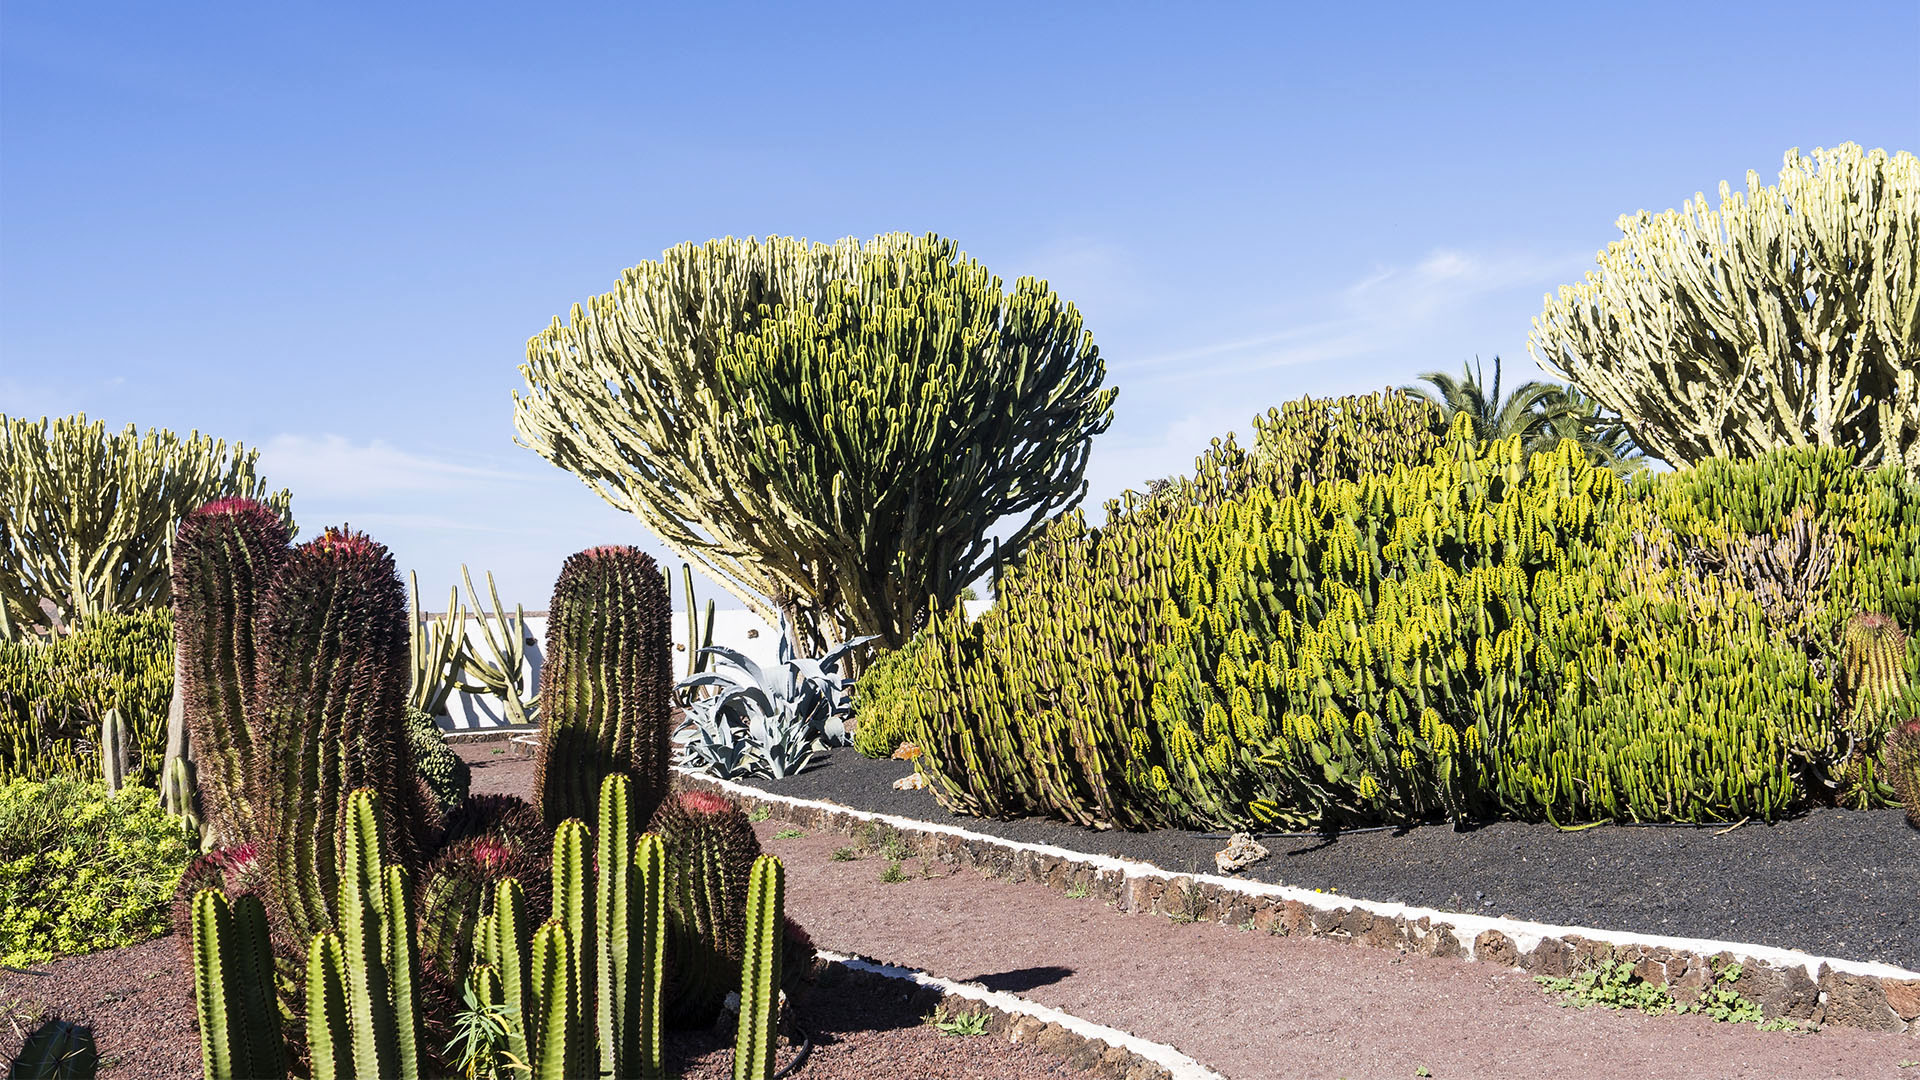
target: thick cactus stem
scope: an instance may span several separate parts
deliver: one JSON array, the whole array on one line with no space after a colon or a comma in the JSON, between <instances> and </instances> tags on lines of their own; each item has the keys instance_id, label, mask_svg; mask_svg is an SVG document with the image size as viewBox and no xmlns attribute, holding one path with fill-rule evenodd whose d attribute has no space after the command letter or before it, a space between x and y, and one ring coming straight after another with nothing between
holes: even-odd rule
<instances>
[{"instance_id":1,"label":"thick cactus stem","mask_svg":"<svg viewBox=\"0 0 1920 1080\"><path fill-rule=\"evenodd\" d=\"M416 778L405 723L408 636L405 594L386 549L362 535L329 530L323 537L295 549L267 592L257 630L261 792L273 909L285 942L302 942L337 926L333 901L341 886L343 821L349 792L362 787L382 793L372 807L380 818L380 850L369 854L376 861L411 865L415 849L413 830L428 816Z\"/></svg>"},{"instance_id":2,"label":"thick cactus stem","mask_svg":"<svg viewBox=\"0 0 1920 1080\"><path fill-rule=\"evenodd\" d=\"M254 701L256 673L255 618L273 579L288 558L290 535L277 513L249 499L224 499L201 507L183 518L173 542L171 586L175 625L176 669L194 780L200 798L202 825L212 846L228 846L257 839L260 823L251 805L250 787L256 776L255 733L249 713ZM177 802L176 808L190 807L192 802Z\"/></svg>"},{"instance_id":3,"label":"thick cactus stem","mask_svg":"<svg viewBox=\"0 0 1920 1080\"><path fill-rule=\"evenodd\" d=\"M542 755L536 781L536 800L549 827L569 818L591 819L604 777L618 772L633 778L636 815L648 818L667 792L668 717L673 691L671 663L671 606L662 575L650 557L632 547L606 546L572 555L562 567L551 602L545 661L541 673Z\"/></svg>"},{"instance_id":4,"label":"thick cactus stem","mask_svg":"<svg viewBox=\"0 0 1920 1080\"><path fill-rule=\"evenodd\" d=\"M193 906L193 943L195 990L206 1080L247 1080L286 1076L286 1066L273 987L272 964L265 914L257 898L243 897L230 907L223 893L210 889L196 895Z\"/></svg>"},{"instance_id":5,"label":"thick cactus stem","mask_svg":"<svg viewBox=\"0 0 1920 1080\"><path fill-rule=\"evenodd\" d=\"M753 864L748 896L740 996L740 1010L734 1053L733 1080L771 1080L773 1074L782 979L785 869L776 857L762 855Z\"/></svg>"}]
</instances>

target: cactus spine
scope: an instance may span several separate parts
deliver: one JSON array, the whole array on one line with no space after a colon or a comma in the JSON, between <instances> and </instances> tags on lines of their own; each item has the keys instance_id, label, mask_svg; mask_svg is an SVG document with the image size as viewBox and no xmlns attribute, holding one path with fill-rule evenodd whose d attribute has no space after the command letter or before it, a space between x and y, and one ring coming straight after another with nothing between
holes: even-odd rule
<instances>
[{"instance_id":1,"label":"cactus spine","mask_svg":"<svg viewBox=\"0 0 1920 1080\"><path fill-rule=\"evenodd\" d=\"M536 800L549 827L569 818L591 819L602 782L607 775L621 773L633 778L635 811L642 820L651 816L667 789L668 715L672 700L671 607L662 575L651 558L633 547L604 546L577 553L564 563L554 589L541 683L542 751L536 782Z\"/></svg>"},{"instance_id":2,"label":"cactus spine","mask_svg":"<svg viewBox=\"0 0 1920 1080\"><path fill-rule=\"evenodd\" d=\"M200 797L202 825L211 846L228 846L257 839L262 822L251 802L251 786L258 776L252 708L255 697L257 664L255 621L270 585L289 556L290 531L271 508L247 499L226 499L197 508L182 520L173 544L172 580L177 666L187 745L191 747L192 779Z\"/></svg>"},{"instance_id":3,"label":"cactus spine","mask_svg":"<svg viewBox=\"0 0 1920 1080\"><path fill-rule=\"evenodd\" d=\"M773 1074L784 946L784 867L776 858L762 855L753 863L748 894L740 994L740 1016L736 1034L733 1080L771 1080Z\"/></svg>"},{"instance_id":4,"label":"cactus spine","mask_svg":"<svg viewBox=\"0 0 1920 1080\"><path fill-rule=\"evenodd\" d=\"M231 905L219 890L207 889L194 896L192 926L195 992L206 1080L260 1080L287 1075L278 1011L274 1004L273 964L264 909L257 898L243 895Z\"/></svg>"}]
</instances>

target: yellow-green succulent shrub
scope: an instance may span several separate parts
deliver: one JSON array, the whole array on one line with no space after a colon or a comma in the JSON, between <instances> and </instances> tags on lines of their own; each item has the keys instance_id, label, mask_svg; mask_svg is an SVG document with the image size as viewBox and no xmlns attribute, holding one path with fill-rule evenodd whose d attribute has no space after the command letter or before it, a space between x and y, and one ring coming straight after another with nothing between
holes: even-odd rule
<instances>
[{"instance_id":1,"label":"yellow-green succulent shrub","mask_svg":"<svg viewBox=\"0 0 1920 1080\"><path fill-rule=\"evenodd\" d=\"M109 708L118 708L128 728L133 778L150 786L156 777L164 750L166 717L172 690L172 617L163 607L124 614L98 613L71 636L0 641L0 782L19 778L90 777L99 775L98 739L101 719Z\"/></svg>"},{"instance_id":2,"label":"yellow-green succulent shrub","mask_svg":"<svg viewBox=\"0 0 1920 1080\"><path fill-rule=\"evenodd\" d=\"M1876 772L1882 738L1850 730L1839 631L1860 610L1920 626L1920 493L1897 470L1855 471L1840 451L1794 451L1627 481L1588 463L1572 441L1523 462L1518 441L1477 444L1459 428L1423 463L1299 485L1224 439L1171 491L1109 507L1109 525L1093 530L1077 514L1058 521L1000 583L995 607L971 623L957 610L939 615L860 695L861 722L920 743L934 791L954 811L993 816L1036 814L1125 827L1296 827L1510 816L1536 820L1718 820L1774 816L1814 801L1880 805L1896 797ZM1908 669L1920 674L1920 646L1909 646Z\"/></svg>"}]
</instances>

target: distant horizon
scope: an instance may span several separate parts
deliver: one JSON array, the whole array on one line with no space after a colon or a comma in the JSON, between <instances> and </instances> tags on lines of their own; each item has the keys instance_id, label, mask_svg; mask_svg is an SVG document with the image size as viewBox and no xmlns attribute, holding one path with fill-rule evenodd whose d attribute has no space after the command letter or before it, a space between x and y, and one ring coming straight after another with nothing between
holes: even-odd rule
<instances>
[{"instance_id":1,"label":"distant horizon","mask_svg":"<svg viewBox=\"0 0 1920 1080\"><path fill-rule=\"evenodd\" d=\"M1542 376L1525 345L1545 293L1581 278L1627 214L1776 178L1785 152L1841 144L1920 151L1919 4L1854 2L1821 10L1768 2L1729 21L1720 5L1374 7L1345 10L1069 4L910 11L882 4L473 10L469 7L56 5L35 0L0 9L0 409L204 433L259 449L264 478L291 491L303 534L344 520L385 542L433 600L468 567L497 574L503 601L545 607L563 558L598 542L637 543L674 571L680 561L642 526L512 440L511 398L528 338L666 247L728 235L856 236L940 231L1005 281L1038 276L1081 310L1119 391L1114 428L1093 443L1085 508L1191 466L1209 443L1284 400L1370 391L1502 356L1509 386ZM699 596L735 610L732 594L703 581ZM1843 57L1846 78L1816 77L1825 60Z\"/></svg>"}]
</instances>

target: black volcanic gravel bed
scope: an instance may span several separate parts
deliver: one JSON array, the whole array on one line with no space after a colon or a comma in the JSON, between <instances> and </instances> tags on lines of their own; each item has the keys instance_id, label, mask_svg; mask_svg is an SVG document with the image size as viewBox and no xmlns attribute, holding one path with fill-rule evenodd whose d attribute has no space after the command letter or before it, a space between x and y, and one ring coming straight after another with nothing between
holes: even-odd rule
<instances>
[{"instance_id":1,"label":"black volcanic gravel bed","mask_svg":"<svg viewBox=\"0 0 1920 1080\"><path fill-rule=\"evenodd\" d=\"M1569 833L1548 825L1499 821L1460 833L1443 824L1402 831L1351 832L1332 837L1263 838L1273 854L1241 876L1363 898L1566 925L1761 944L1851 959L1881 961L1920 971L1920 832L1907 825L1901 810L1857 811L1827 809L1771 825L1748 823L1737 828L1601 826ZM870 760L844 748L801 775L774 782L760 777L744 782L773 793L947 824L998 837L1151 863L1176 873L1214 872L1213 855L1225 841L1186 831L1097 831L1047 819L993 820L949 814L927 790L899 791L891 784L913 771L908 761Z\"/></svg>"}]
</instances>

